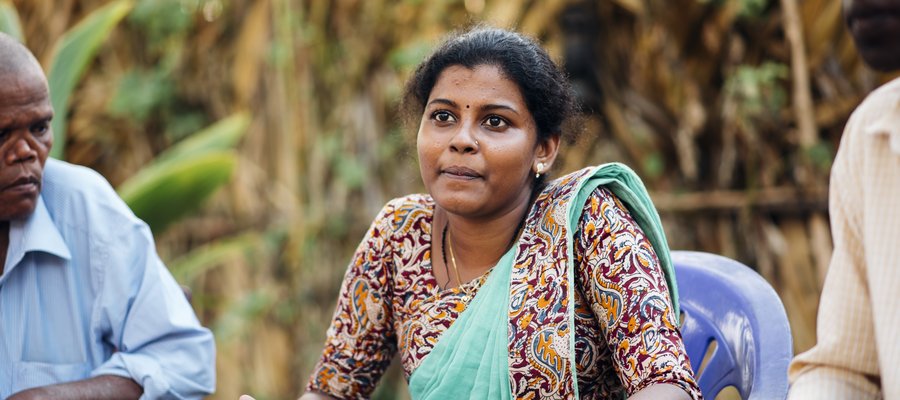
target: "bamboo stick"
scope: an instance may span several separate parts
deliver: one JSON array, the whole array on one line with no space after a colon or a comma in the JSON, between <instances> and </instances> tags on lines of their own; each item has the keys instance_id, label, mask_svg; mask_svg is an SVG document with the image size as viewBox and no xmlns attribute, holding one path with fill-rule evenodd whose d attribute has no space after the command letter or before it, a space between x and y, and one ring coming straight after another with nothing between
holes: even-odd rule
<instances>
[{"instance_id":1,"label":"bamboo stick","mask_svg":"<svg viewBox=\"0 0 900 400\"><path fill-rule=\"evenodd\" d=\"M793 89L793 104L799 131L799 143L802 148L809 148L817 142L817 132L809 79L808 65L803 35L802 21L800 17L796 0L781 0L782 10L784 17L784 28L790 48Z\"/></svg>"},{"instance_id":2,"label":"bamboo stick","mask_svg":"<svg viewBox=\"0 0 900 400\"><path fill-rule=\"evenodd\" d=\"M827 189L810 189L804 190L791 186L783 186L752 191L728 190L717 190L683 193L669 193L655 192L650 194L654 203L660 213L734 212L749 208L772 212L806 212L812 210L824 211L827 207Z\"/></svg>"}]
</instances>

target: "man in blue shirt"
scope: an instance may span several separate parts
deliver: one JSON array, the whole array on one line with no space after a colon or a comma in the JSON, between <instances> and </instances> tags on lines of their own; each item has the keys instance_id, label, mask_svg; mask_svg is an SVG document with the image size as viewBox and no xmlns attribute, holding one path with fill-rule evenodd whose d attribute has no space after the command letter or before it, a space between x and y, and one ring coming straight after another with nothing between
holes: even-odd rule
<instances>
[{"instance_id":1,"label":"man in blue shirt","mask_svg":"<svg viewBox=\"0 0 900 400\"><path fill-rule=\"evenodd\" d=\"M157 255L149 228L130 211L104 178L90 169L47 158L54 139L49 126L53 115L46 78L32 54L12 38L0 33L0 398L16 399L59 398L63 399L198 398L213 392L215 384L215 352L212 334L199 323L182 292Z\"/></svg>"}]
</instances>

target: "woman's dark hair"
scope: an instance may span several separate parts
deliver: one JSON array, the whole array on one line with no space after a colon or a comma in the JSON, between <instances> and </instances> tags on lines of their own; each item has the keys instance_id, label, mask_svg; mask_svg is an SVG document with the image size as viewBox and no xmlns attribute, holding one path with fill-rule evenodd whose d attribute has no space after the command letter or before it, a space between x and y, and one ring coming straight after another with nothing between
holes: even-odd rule
<instances>
[{"instance_id":1,"label":"woman's dark hair","mask_svg":"<svg viewBox=\"0 0 900 400\"><path fill-rule=\"evenodd\" d=\"M402 102L402 111L409 120L418 120L424 109L428 98L440 74L449 66L458 65L473 69L481 64L499 67L506 77L517 84L536 123L538 140L543 141L555 135L562 135L565 124L576 112L575 99L565 74L557 66L542 47L534 40L521 34L501 29L477 26L469 30L452 34L426 59L418 66L414 74L407 83Z\"/></svg>"}]
</instances>

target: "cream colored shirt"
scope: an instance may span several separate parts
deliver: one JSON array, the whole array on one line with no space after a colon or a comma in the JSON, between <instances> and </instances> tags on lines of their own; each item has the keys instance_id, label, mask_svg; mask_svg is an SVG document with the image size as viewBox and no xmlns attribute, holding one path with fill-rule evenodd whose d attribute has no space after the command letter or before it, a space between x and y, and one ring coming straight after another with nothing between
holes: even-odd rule
<instances>
[{"instance_id":1,"label":"cream colored shirt","mask_svg":"<svg viewBox=\"0 0 900 400\"><path fill-rule=\"evenodd\" d=\"M819 306L817 324L818 343L810 350L795 357L789 369L791 383L790 399L900 399L900 269L900 79L896 79L876 90L859 106L848 121L832 171L830 187L830 210L834 250Z\"/></svg>"}]
</instances>

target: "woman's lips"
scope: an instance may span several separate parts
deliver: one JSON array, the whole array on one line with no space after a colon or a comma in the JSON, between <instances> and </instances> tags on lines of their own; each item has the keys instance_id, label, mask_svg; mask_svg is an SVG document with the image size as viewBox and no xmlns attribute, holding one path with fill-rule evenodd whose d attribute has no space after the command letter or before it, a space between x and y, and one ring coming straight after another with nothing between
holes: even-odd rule
<instances>
[{"instance_id":1,"label":"woman's lips","mask_svg":"<svg viewBox=\"0 0 900 400\"><path fill-rule=\"evenodd\" d=\"M441 174L452 178L459 179L469 180L481 178L482 176L475 171L469 168L460 166L452 166L441 170Z\"/></svg>"}]
</instances>

